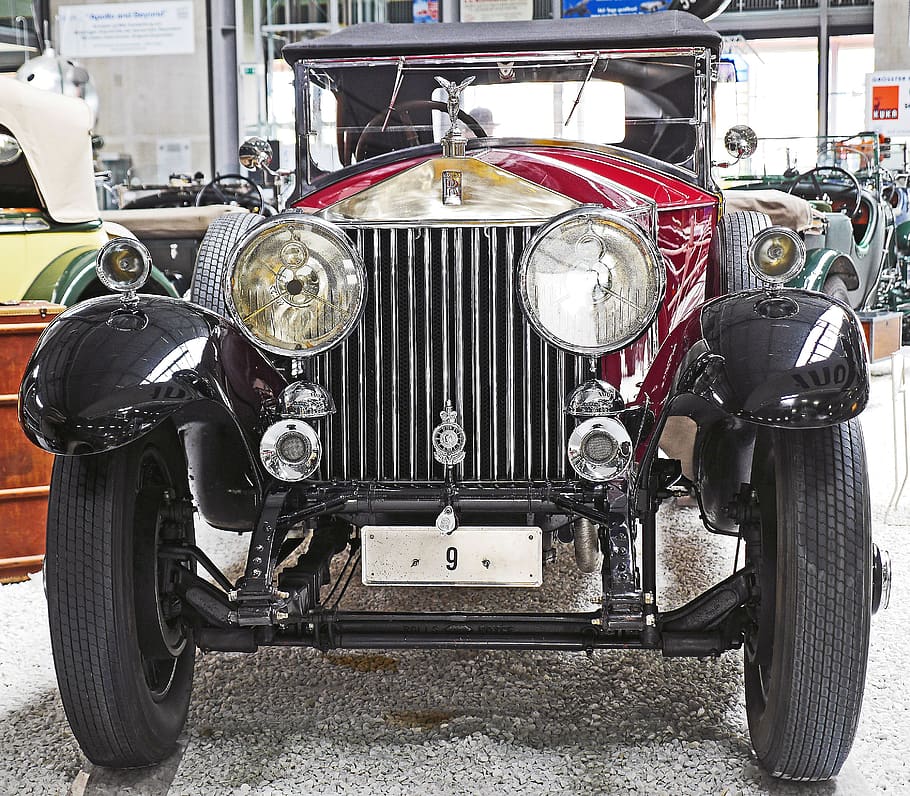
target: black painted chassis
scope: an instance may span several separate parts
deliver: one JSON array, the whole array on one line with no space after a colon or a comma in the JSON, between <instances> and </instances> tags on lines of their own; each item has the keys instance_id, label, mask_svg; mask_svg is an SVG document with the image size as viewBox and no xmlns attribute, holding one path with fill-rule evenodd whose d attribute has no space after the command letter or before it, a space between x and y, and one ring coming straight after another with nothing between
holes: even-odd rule
<instances>
[{"instance_id":1,"label":"black painted chassis","mask_svg":"<svg viewBox=\"0 0 910 796\"><path fill-rule=\"evenodd\" d=\"M625 481L596 486L585 482L500 484L396 484L356 483L295 486L274 482L268 488L259 519L252 534L244 575L233 585L198 548L183 545L162 551L174 562L192 560L209 572L221 588L217 588L185 566L174 566L177 602L193 626L196 644L204 649L253 652L261 646L307 646L326 650L340 648L462 648L594 650L611 648L660 650L666 656L709 656L740 647L751 622L749 607L758 599L752 569L745 567L675 611L660 613L656 601L656 512L661 501L687 492L681 481L678 462L656 458L653 448L644 459L652 463L637 488ZM573 613L406 613L347 611L329 606L340 585L339 600L359 565L359 537L355 526L343 519L347 516L382 522L383 517L410 515L416 525L447 505L466 513L480 510L505 517L554 518L564 527L572 519L585 518L599 525L604 600L598 610ZM304 540L287 533L300 524L315 527L307 551L275 577L276 567L293 555ZM346 551L349 557L333 584L329 566L333 557ZM325 588L332 586L327 598L321 599Z\"/></svg>"}]
</instances>

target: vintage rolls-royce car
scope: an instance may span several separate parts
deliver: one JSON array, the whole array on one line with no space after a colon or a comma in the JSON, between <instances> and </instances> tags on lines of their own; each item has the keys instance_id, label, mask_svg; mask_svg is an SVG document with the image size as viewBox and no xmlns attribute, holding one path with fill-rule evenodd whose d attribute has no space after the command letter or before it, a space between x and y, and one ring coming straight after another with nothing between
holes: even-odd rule
<instances>
[{"instance_id":1,"label":"vintage rolls-royce car","mask_svg":"<svg viewBox=\"0 0 910 796\"><path fill-rule=\"evenodd\" d=\"M648 649L669 656L710 656L743 648L749 728L758 757L772 775L820 780L837 774L849 751L860 714L872 612L887 602L891 567L873 546L863 442L858 419L869 393L864 341L851 308L823 294L783 286L806 258L801 238L751 211L726 213L711 176L711 103L720 39L697 18L668 11L646 18L423 26L365 25L284 49L295 73L298 131L296 194L288 209L270 218L229 216L212 224L194 275L191 302L135 295L150 265L130 240L116 241L98 256L98 271L124 298L99 298L66 311L45 333L20 386L21 423L32 441L57 455L51 490L46 576L55 663L66 715L86 755L99 765L130 766L159 761L172 747L187 715L196 648L252 652L268 644L344 648ZM579 569L602 574L602 599L595 611L528 613L350 611L338 603L355 571L372 588L539 587L558 546L571 544ZM746 553L733 574L684 606L662 611L656 586L658 514L662 501L693 490L707 531L741 538ZM245 573L233 582L194 544L194 511L213 527L251 536ZM246 166L267 165L268 151L254 140L240 148ZM762 281L756 289L731 287L747 271Z\"/></svg>"}]
</instances>

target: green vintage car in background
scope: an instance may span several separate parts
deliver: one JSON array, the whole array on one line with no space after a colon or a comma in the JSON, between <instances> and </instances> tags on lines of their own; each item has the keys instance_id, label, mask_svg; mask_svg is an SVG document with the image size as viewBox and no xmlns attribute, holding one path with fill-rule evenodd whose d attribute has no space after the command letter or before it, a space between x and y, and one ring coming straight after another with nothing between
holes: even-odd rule
<instances>
[{"instance_id":1,"label":"green vintage car in background","mask_svg":"<svg viewBox=\"0 0 910 796\"><path fill-rule=\"evenodd\" d=\"M801 234L808 251L804 270L790 282L790 286L818 290L843 300L857 310L874 308L879 302L878 289L883 268L894 261L894 217L891 206L882 195L883 176L879 167L878 139L872 134L863 133L852 137L802 138L771 138L756 140L754 152L739 167L740 174L724 174L722 180L728 204L737 209L754 209L768 213L774 222L789 226ZM787 219L775 218L775 212L786 212Z\"/></svg>"}]
</instances>

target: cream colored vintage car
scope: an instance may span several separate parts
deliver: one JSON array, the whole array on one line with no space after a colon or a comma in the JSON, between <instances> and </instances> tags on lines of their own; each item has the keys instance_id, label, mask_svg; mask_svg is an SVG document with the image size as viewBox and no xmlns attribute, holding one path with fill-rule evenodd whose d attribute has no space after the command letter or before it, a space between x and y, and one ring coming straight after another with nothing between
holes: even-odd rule
<instances>
[{"instance_id":1,"label":"cream colored vintage car","mask_svg":"<svg viewBox=\"0 0 910 796\"><path fill-rule=\"evenodd\" d=\"M99 212L92 155L92 114L83 100L43 91L13 79L0 79L0 301L43 299L66 305L110 292L98 280L94 269L97 251L114 236L137 237L152 247L155 241L199 241L214 218L240 208L224 205ZM144 292L177 297L181 275L188 285L189 274L181 274L159 259L160 268L154 268Z\"/></svg>"}]
</instances>

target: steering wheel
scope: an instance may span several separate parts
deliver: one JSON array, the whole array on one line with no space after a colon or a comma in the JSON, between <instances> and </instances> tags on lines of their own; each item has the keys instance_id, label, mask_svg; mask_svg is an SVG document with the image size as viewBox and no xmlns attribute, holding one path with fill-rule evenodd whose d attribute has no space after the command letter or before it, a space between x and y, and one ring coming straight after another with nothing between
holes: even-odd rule
<instances>
[{"instance_id":1,"label":"steering wheel","mask_svg":"<svg viewBox=\"0 0 910 796\"><path fill-rule=\"evenodd\" d=\"M196 207L211 204L236 204L250 209L261 210L265 204L260 187L252 180L239 174L223 174L216 177L204 185L196 195L194 203ZM210 195L215 201L206 201L206 194ZM241 186L246 186L246 190L241 190Z\"/></svg>"},{"instance_id":2,"label":"steering wheel","mask_svg":"<svg viewBox=\"0 0 910 796\"><path fill-rule=\"evenodd\" d=\"M422 143L431 143L431 139L422 141L420 133L423 132L412 123L409 111L422 109L437 110L447 115L448 109L446 102L431 100L412 100L395 106L391 110L387 109L382 110L372 117L363 128L354 149L354 159L359 163L362 159L363 151L370 138L381 132L381 127L385 124L386 116L396 115L406 128L403 132L408 147L416 146ZM479 138L489 137L487 133L475 118L463 110L459 110L458 118Z\"/></svg>"},{"instance_id":3,"label":"steering wheel","mask_svg":"<svg viewBox=\"0 0 910 796\"><path fill-rule=\"evenodd\" d=\"M787 192L792 194L796 188L805 185L815 190L816 199L822 199L825 195L833 193L823 189L821 184L831 179L831 175L836 175L840 177L845 177L850 184L838 190L832 198L845 199L850 196L854 197L853 208L849 214L852 219L858 214L861 203L861 194L862 190L858 179L850 172L838 166L819 166L797 176L787 188Z\"/></svg>"}]
</instances>

